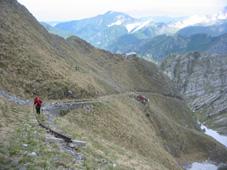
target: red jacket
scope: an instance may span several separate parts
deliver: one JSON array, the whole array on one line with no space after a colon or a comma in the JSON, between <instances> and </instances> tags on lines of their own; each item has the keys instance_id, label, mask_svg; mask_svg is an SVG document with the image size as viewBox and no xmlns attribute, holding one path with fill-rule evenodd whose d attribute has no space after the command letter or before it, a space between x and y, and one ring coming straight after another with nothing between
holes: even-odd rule
<instances>
[{"instance_id":1,"label":"red jacket","mask_svg":"<svg viewBox=\"0 0 227 170\"><path fill-rule=\"evenodd\" d=\"M34 100L34 105L37 107L41 107L42 103L42 99L41 101L40 97L36 96Z\"/></svg>"}]
</instances>

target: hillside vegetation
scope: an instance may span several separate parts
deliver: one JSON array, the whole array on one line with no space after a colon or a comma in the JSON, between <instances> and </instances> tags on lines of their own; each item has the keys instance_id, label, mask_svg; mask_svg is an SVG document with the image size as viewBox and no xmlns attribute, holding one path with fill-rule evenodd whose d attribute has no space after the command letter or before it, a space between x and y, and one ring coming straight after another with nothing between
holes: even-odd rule
<instances>
[{"instance_id":1,"label":"hillside vegetation","mask_svg":"<svg viewBox=\"0 0 227 170\"><path fill-rule=\"evenodd\" d=\"M62 151L54 144L48 144L45 138L46 133L37 123L30 107L15 105L4 98L0 98L0 113L1 118L0 135L5 137L1 139L1 155L0 169L16 169L20 168L37 169L151 169L163 170L168 169L176 170L181 168L184 163L209 159L219 162L226 162L227 152L225 148L199 131L197 127L195 118L175 89L171 82L154 64L135 57L126 59L121 56L97 49L77 37L71 37L66 40L55 35L49 34L24 7L14 0L0 1L0 73L0 89L25 98L32 98L34 94L39 94L46 103L52 101L61 102L67 99L80 99L89 98L97 103L92 104L92 108L71 110L56 119L55 123L67 134L75 138L87 141L87 147L77 150L87 158L82 163L73 160L72 156ZM134 99L137 94L145 95L151 100L145 105ZM32 151L38 154L31 156Z\"/></svg>"},{"instance_id":2,"label":"hillside vegetation","mask_svg":"<svg viewBox=\"0 0 227 170\"><path fill-rule=\"evenodd\" d=\"M71 37L66 40L57 36L49 34L26 10L25 8L12 1L1 2L1 13L0 17L1 23L0 35L1 39L1 58L0 62L1 66L0 82L3 89L8 90L16 94L30 96L33 92L37 92L44 96L50 98L63 98L67 96L67 90L72 91L74 96L78 97L86 97L106 94L114 92L131 91L135 90L144 91L158 91L169 92L167 83L161 83L166 79L160 73L155 66L140 59L134 58L126 60L120 56L109 53L105 51L99 50L82 40L76 37Z\"/></svg>"}]
</instances>

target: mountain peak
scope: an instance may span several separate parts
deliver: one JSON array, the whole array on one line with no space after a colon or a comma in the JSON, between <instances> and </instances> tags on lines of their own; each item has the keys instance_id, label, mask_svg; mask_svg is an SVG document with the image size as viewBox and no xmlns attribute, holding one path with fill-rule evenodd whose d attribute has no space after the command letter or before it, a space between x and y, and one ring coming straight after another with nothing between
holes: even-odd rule
<instances>
[{"instance_id":1,"label":"mountain peak","mask_svg":"<svg viewBox=\"0 0 227 170\"><path fill-rule=\"evenodd\" d=\"M102 15L106 16L104 15L109 16L123 16L128 18L132 18L132 17L125 13L116 11L108 11Z\"/></svg>"},{"instance_id":2,"label":"mountain peak","mask_svg":"<svg viewBox=\"0 0 227 170\"><path fill-rule=\"evenodd\" d=\"M111 11L108 11L104 14L107 15L117 13L118 13L118 12L110 10Z\"/></svg>"}]
</instances>

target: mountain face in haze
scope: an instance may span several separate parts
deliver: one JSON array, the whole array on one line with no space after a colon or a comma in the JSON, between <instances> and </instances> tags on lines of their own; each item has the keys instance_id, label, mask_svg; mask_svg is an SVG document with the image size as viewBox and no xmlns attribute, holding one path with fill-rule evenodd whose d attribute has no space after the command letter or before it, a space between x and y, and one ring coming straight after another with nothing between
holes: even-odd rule
<instances>
[{"instance_id":1,"label":"mountain face in haze","mask_svg":"<svg viewBox=\"0 0 227 170\"><path fill-rule=\"evenodd\" d=\"M107 29L111 29L111 27L115 26L124 27L127 31L127 33L134 33L140 30L145 29L150 27L154 27L154 29L158 32L163 32L165 31L164 30L160 30L161 28L163 29L169 25L167 24L176 20L176 19L168 17L159 17L161 18L155 17L157 18L146 17L137 19L123 13L111 11L108 12L102 15L99 15L95 17L85 19L59 23L59 24L55 25L55 29L56 28L67 30L73 33L77 34L84 31L82 29L86 29L85 31L91 29L91 30L96 29L95 31L97 32L100 30ZM167 33L167 28L166 31Z\"/></svg>"},{"instance_id":2,"label":"mountain face in haze","mask_svg":"<svg viewBox=\"0 0 227 170\"><path fill-rule=\"evenodd\" d=\"M160 17L149 17L137 19L123 13L115 12L111 11L101 15L91 18L60 23L54 26L48 26L43 22L44 27L52 33L60 35L66 38L71 35L76 35L97 47L116 53L123 53L136 52L139 56L154 59L159 61L161 60L170 54L175 53L181 53L193 51L204 51L212 53L220 53L222 54L226 52L226 48L224 44L220 42L217 42L220 36L227 33L227 15L225 10L213 15L201 17L195 16L187 18L185 17L180 18ZM219 50L215 44L219 44L220 43L222 48ZM224 41L222 37L222 42Z\"/></svg>"},{"instance_id":3,"label":"mountain face in haze","mask_svg":"<svg viewBox=\"0 0 227 170\"><path fill-rule=\"evenodd\" d=\"M178 31L177 34L185 37L189 37L193 35L200 34L207 34L207 35L215 37L215 36L219 36L223 34L227 33L227 20L223 21L221 21L213 25L205 26L192 26L186 27Z\"/></svg>"},{"instance_id":4,"label":"mountain face in haze","mask_svg":"<svg viewBox=\"0 0 227 170\"><path fill-rule=\"evenodd\" d=\"M223 54L227 53L227 43L226 45L227 38L227 34L223 34L217 37L212 37L206 34L196 34L189 37L184 37L180 35L173 35L175 36L167 35L162 35L156 36L150 39L145 40L141 40L131 35L123 36L116 41L108 47L110 51L118 53L127 53L133 51L140 55L145 57L154 59L157 61L161 61L169 55L174 54L181 54L195 51L202 52L206 52L212 54Z\"/></svg>"},{"instance_id":5,"label":"mountain face in haze","mask_svg":"<svg viewBox=\"0 0 227 170\"><path fill-rule=\"evenodd\" d=\"M110 50L114 52L121 53L127 53L131 51L133 51L142 56L147 56L148 58L150 57L156 60L160 60L170 53L179 52L183 52L184 50L187 46L188 40L182 37L178 36L174 36L162 35L156 36L153 38L145 40L140 40L135 38L135 36L129 35L128 37L124 37L124 39L119 39L111 45L109 47ZM117 45L115 47L114 43L115 44Z\"/></svg>"},{"instance_id":6,"label":"mountain face in haze","mask_svg":"<svg viewBox=\"0 0 227 170\"><path fill-rule=\"evenodd\" d=\"M161 67L175 82L180 90L181 94L185 96L191 108L196 112L200 112L203 118L211 117L213 120L211 121L213 125L212 127L217 129L221 133L227 134L227 130L226 126L227 122L227 84L227 57L226 53L223 55L199 53L197 52L183 55L177 55L169 57L163 61Z\"/></svg>"},{"instance_id":7,"label":"mountain face in haze","mask_svg":"<svg viewBox=\"0 0 227 170\"><path fill-rule=\"evenodd\" d=\"M105 48L105 45L119 37L127 33L127 29L120 25L125 24L131 22L135 19L123 13L111 12L111 11L101 15L92 18L81 20L68 22L64 23L60 23L55 26L55 28L62 30L66 30L70 32L75 35L76 35L85 40L91 43L97 47L100 47Z\"/></svg>"},{"instance_id":8,"label":"mountain face in haze","mask_svg":"<svg viewBox=\"0 0 227 170\"><path fill-rule=\"evenodd\" d=\"M181 170L184 164L193 161L209 159L218 162L226 162L227 151L223 146L202 133L198 128L194 116L174 87L172 82L155 65L140 58L135 57L127 58L96 48L85 41L73 36L65 39L47 32L28 11L15 0L0 1L0 7L0 90L0 132L1 138L0 169L106 169L129 169L148 170L152 169L163 170ZM40 127L31 111L31 105L24 106L12 101L18 98L14 97L10 101L3 95L8 93L29 99L33 98L34 93L40 95L44 100L47 106L54 102L55 107L60 102L63 106L67 103L78 104L77 100L81 100L83 104L90 101L89 105L75 110L69 110L51 122L63 132L75 139L86 140L87 147L72 150L75 156L66 151L68 144L62 148L57 147L62 141L48 133ZM150 99L146 105L135 99L139 95L143 95ZM83 154L84 159L77 160L77 154ZM42 113L42 120L46 115Z\"/></svg>"},{"instance_id":9,"label":"mountain face in haze","mask_svg":"<svg viewBox=\"0 0 227 170\"><path fill-rule=\"evenodd\" d=\"M227 24L226 26L227 21L223 21L210 26L193 26L184 28L180 30L174 35L169 35L163 34L154 36L154 34L148 38L140 39L134 34L130 34L126 36L123 36L119 38L107 47L107 49L113 52L120 53L127 53L132 51L137 53L140 56L144 56L148 58L152 58L156 60L156 61L160 61L166 57L171 54L179 54L196 51L201 52L206 52L212 54L223 54L227 53L227 45L226 43L227 39L226 34L227 36Z\"/></svg>"},{"instance_id":10,"label":"mountain face in haze","mask_svg":"<svg viewBox=\"0 0 227 170\"><path fill-rule=\"evenodd\" d=\"M177 20L169 17L160 17L152 18L150 17L137 19L130 16L126 14L117 12L110 11L102 15L99 15L95 17L67 22L63 22L51 27L45 27L49 32L61 35L63 34L59 30L70 32L73 35L79 36L81 38L89 42L95 46L108 50L108 46L122 36L131 35L131 34L135 36L139 39L146 39L146 38L165 33L172 33L176 29L168 27L168 23ZM46 25L43 23L44 27Z\"/></svg>"}]
</instances>

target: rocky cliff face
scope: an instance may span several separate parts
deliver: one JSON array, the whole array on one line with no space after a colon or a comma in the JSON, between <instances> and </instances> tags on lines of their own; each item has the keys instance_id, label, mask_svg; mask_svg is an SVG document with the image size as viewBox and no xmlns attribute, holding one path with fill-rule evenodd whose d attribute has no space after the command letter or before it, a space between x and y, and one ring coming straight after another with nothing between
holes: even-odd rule
<instances>
[{"instance_id":1,"label":"rocky cliff face","mask_svg":"<svg viewBox=\"0 0 227 170\"><path fill-rule=\"evenodd\" d=\"M227 112L227 55L214 55L202 54L195 52L190 54L180 56L180 55L167 58L161 65L162 69L175 81L180 91L185 97L193 111L198 111L202 113L206 116L211 116L215 117L220 114L223 114ZM221 119L218 120L221 121Z\"/></svg>"}]
</instances>

